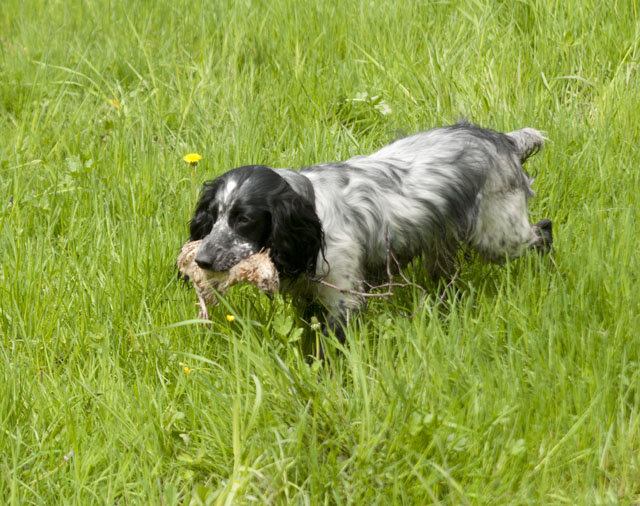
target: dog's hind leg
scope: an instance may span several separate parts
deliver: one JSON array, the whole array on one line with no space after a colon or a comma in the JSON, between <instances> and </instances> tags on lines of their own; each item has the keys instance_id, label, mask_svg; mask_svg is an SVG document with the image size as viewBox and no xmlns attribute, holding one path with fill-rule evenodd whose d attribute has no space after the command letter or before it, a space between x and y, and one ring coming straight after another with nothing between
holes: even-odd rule
<instances>
[{"instance_id":1,"label":"dog's hind leg","mask_svg":"<svg viewBox=\"0 0 640 506\"><path fill-rule=\"evenodd\" d=\"M512 141L515 146L521 163L523 163L529 158L541 150L547 138L545 138L539 130L527 127L506 134Z\"/></svg>"},{"instance_id":2,"label":"dog's hind leg","mask_svg":"<svg viewBox=\"0 0 640 506\"><path fill-rule=\"evenodd\" d=\"M527 215L527 194L524 189L513 189L483 197L479 202L477 219L470 237L470 244L476 249L487 259L498 263L504 261L505 257L516 258L530 249L546 252L550 249L552 242L552 220L544 219L533 225L529 223Z\"/></svg>"}]
</instances>

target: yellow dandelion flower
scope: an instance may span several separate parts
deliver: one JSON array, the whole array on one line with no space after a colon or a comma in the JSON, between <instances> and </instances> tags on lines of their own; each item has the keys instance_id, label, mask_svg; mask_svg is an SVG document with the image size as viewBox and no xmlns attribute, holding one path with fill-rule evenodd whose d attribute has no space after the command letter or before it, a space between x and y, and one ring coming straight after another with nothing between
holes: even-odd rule
<instances>
[{"instance_id":1,"label":"yellow dandelion flower","mask_svg":"<svg viewBox=\"0 0 640 506\"><path fill-rule=\"evenodd\" d=\"M202 158L203 157L199 154L195 153L189 153L183 157L183 160L188 163L194 165L198 163Z\"/></svg>"},{"instance_id":2,"label":"yellow dandelion flower","mask_svg":"<svg viewBox=\"0 0 640 506\"><path fill-rule=\"evenodd\" d=\"M235 316L230 314L228 314L227 313L226 318L228 322L233 322L235 320Z\"/></svg>"},{"instance_id":3,"label":"yellow dandelion flower","mask_svg":"<svg viewBox=\"0 0 640 506\"><path fill-rule=\"evenodd\" d=\"M117 109L119 109L121 106L120 102L117 99L113 98L108 101Z\"/></svg>"},{"instance_id":4,"label":"yellow dandelion flower","mask_svg":"<svg viewBox=\"0 0 640 506\"><path fill-rule=\"evenodd\" d=\"M185 365L183 368L184 371L186 375L190 375L191 373L191 371L189 367Z\"/></svg>"}]
</instances>

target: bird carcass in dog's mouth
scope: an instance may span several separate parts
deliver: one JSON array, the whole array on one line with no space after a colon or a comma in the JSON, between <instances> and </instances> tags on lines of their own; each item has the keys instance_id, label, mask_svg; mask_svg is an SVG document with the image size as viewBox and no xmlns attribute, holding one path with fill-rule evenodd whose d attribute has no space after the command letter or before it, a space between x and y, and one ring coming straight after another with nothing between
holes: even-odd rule
<instances>
[{"instance_id":1,"label":"bird carcass in dog's mouth","mask_svg":"<svg viewBox=\"0 0 640 506\"><path fill-rule=\"evenodd\" d=\"M263 250L244 259L227 271L221 272L215 272L202 269L195 262L196 253L201 241L188 241L182 248L177 260L177 265L180 273L193 281L195 290L199 301L199 318L208 319L207 306L217 305L218 301L216 293L223 294L235 283L246 282L256 286L262 291L272 293L278 290L279 278L277 270L269 255L269 250Z\"/></svg>"}]
</instances>

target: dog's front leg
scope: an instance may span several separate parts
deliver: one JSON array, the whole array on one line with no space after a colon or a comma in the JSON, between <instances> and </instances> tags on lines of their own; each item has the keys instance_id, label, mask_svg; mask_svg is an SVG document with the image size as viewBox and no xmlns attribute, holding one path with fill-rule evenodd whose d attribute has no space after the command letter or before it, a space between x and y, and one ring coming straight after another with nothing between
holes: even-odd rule
<instances>
[{"instance_id":1,"label":"dog's front leg","mask_svg":"<svg viewBox=\"0 0 640 506\"><path fill-rule=\"evenodd\" d=\"M323 332L326 336L333 333L341 345L346 341L346 330L351 319L366 306L366 286L363 280L365 278L359 267L361 263L359 256L352 251L344 251L334 258L327 259L330 270L324 277L315 280L315 299L323 309L324 314L323 323Z\"/></svg>"},{"instance_id":2,"label":"dog's front leg","mask_svg":"<svg viewBox=\"0 0 640 506\"><path fill-rule=\"evenodd\" d=\"M346 330L351 319L358 313L366 307L366 299L363 291L363 287L358 284L338 288L323 286L324 289L321 294L321 301L325 311L325 319L326 323L323 330L325 335L333 333L341 344L344 344L346 337Z\"/></svg>"}]
</instances>

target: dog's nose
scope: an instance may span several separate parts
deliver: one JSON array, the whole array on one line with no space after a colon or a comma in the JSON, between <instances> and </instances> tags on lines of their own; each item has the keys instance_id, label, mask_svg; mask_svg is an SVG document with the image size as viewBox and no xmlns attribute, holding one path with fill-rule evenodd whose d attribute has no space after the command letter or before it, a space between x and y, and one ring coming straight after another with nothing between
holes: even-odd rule
<instances>
[{"instance_id":1,"label":"dog's nose","mask_svg":"<svg viewBox=\"0 0 640 506\"><path fill-rule=\"evenodd\" d=\"M212 260L199 257L196 257L195 261L198 266L202 269L207 270L213 270L213 265Z\"/></svg>"}]
</instances>

